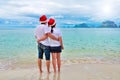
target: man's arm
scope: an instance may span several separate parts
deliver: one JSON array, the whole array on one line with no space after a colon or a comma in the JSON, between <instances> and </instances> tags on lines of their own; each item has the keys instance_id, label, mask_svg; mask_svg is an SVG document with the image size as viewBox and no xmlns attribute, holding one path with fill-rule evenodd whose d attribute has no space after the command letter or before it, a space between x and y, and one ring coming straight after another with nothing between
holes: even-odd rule
<instances>
[{"instance_id":1,"label":"man's arm","mask_svg":"<svg viewBox=\"0 0 120 80\"><path fill-rule=\"evenodd\" d=\"M58 38L57 38L53 35L50 33L50 28L45 28L45 35L46 33L48 37L54 40L57 40L58 42Z\"/></svg>"},{"instance_id":2,"label":"man's arm","mask_svg":"<svg viewBox=\"0 0 120 80\"><path fill-rule=\"evenodd\" d=\"M39 44L39 42L44 40L48 38L48 34L45 34L45 35L38 39L37 41Z\"/></svg>"},{"instance_id":3,"label":"man's arm","mask_svg":"<svg viewBox=\"0 0 120 80\"><path fill-rule=\"evenodd\" d=\"M59 37L60 45L61 43L61 48L64 49L62 38L63 37Z\"/></svg>"},{"instance_id":4,"label":"man's arm","mask_svg":"<svg viewBox=\"0 0 120 80\"><path fill-rule=\"evenodd\" d=\"M59 40L59 39L54 36L50 33L47 33L36 41L39 43L41 41L42 41L49 37L54 40L60 41Z\"/></svg>"},{"instance_id":5,"label":"man's arm","mask_svg":"<svg viewBox=\"0 0 120 80\"><path fill-rule=\"evenodd\" d=\"M53 35L50 33L48 33L48 37L49 37L54 40L59 41L59 38L57 38Z\"/></svg>"}]
</instances>

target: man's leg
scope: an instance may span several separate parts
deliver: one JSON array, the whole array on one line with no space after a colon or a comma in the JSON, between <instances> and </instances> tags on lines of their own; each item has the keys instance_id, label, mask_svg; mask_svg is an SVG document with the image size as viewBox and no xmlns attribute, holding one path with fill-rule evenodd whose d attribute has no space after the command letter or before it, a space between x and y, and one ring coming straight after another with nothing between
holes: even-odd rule
<instances>
[{"instance_id":1,"label":"man's leg","mask_svg":"<svg viewBox=\"0 0 120 80\"><path fill-rule=\"evenodd\" d=\"M38 65L40 72L41 74L42 72L42 59L38 59Z\"/></svg>"},{"instance_id":2,"label":"man's leg","mask_svg":"<svg viewBox=\"0 0 120 80\"><path fill-rule=\"evenodd\" d=\"M50 49L47 49L43 52L45 52L46 62L47 72L50 73Z\"/></svg>"},{"instance_id":3,"label":"man's leg","mask_svg":"<svg viewBox=\"0 0 120 80\"><path fill-rule=\"evenodd\" d=\"M42 70L42 65L43 53L43 49L41 49L41 48L38 44L38 65L40 73L44 72Z\"/></svg>"},{"instance_id":4,"label":"man's leg","mask_svg":"<svg viewBox=\"0 0 120 80\"><path fill-rule=\"evenodd\" d=\"M47 72L50 73L50 60L46 60Z\"/></svg>"}]
</instances>

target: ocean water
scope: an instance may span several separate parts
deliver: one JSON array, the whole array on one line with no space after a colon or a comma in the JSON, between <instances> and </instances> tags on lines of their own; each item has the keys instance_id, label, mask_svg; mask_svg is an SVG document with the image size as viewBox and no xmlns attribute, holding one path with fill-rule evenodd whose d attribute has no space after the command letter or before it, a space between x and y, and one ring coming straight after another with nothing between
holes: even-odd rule
<instances>
[{"instance_id":1,"label":"ocean water","mask_svg":"<svg viewBox=\"0 0 120 80\"><path fill-rule=\"evenodd\" d=\"M120 29L118 28L80 28L62 28L61 31L62 31L63 41L65 49L62 51L61 56L62 59L68 59L85 58L96 58L101 59L101 58L117 60L118 62L120 59ZM37 57L37 44L34 35L34 31L33 27L32 29L22 28L24 29L4 29L0 30L0 68L4 67L6 65L9 65L15 63L33 63L36 61ZM2 65L4 64L4 66Z\"/></svg>"}]
</instances>

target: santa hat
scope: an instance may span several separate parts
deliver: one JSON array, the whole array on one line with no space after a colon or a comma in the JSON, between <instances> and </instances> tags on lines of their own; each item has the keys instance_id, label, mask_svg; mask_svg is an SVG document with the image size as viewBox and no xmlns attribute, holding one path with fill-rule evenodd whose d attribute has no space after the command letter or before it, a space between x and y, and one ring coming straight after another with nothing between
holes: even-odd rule
<instances>
[{"instance_id":1,"label":"santa hat","mask_svg":"<svg viewBox=\"0 0 120 80\"><path fill-rule=\"evenodd\" d=\"M48 26L54 26L56 23L54 19L52 18L50 18L48 22Z\"/></svg>"},{"instance_id":2,"label":"santa hat","mask_svg":"<svg viewBox=\"0 0 120 80\"><path fill-rule=\"evenodd\" d=\"M47 19L46 15L42 15L39 20L41 23L46 23L47 21Z\"/></svg>"}]
</instances>

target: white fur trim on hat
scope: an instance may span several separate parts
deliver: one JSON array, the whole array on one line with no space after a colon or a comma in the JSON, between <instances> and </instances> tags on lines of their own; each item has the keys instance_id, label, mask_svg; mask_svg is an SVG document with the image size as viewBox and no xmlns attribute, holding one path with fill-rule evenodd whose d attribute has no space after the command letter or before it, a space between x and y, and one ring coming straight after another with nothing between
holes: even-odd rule
<instances>
[{"instance_id":1,"label":"white fur trim on hat","mask_svg":"<svg viewBox=\"0 0 120 80\"><path fill-rule=\"evenodd\" d=\"M46 20L44 21L39 21L42 23L46 23L48 21Z\"/></svg>"},{"instance_id":2,"label":"white fur trim on hat","mask_svg":"<svg viewBox=\"0 0 120 80\"><path fill-rule=\"evenodd\" d=\"M50 26L54 26L56 23L55 21L52 25L48 25Z\"/></svg>"}]
</instances>

